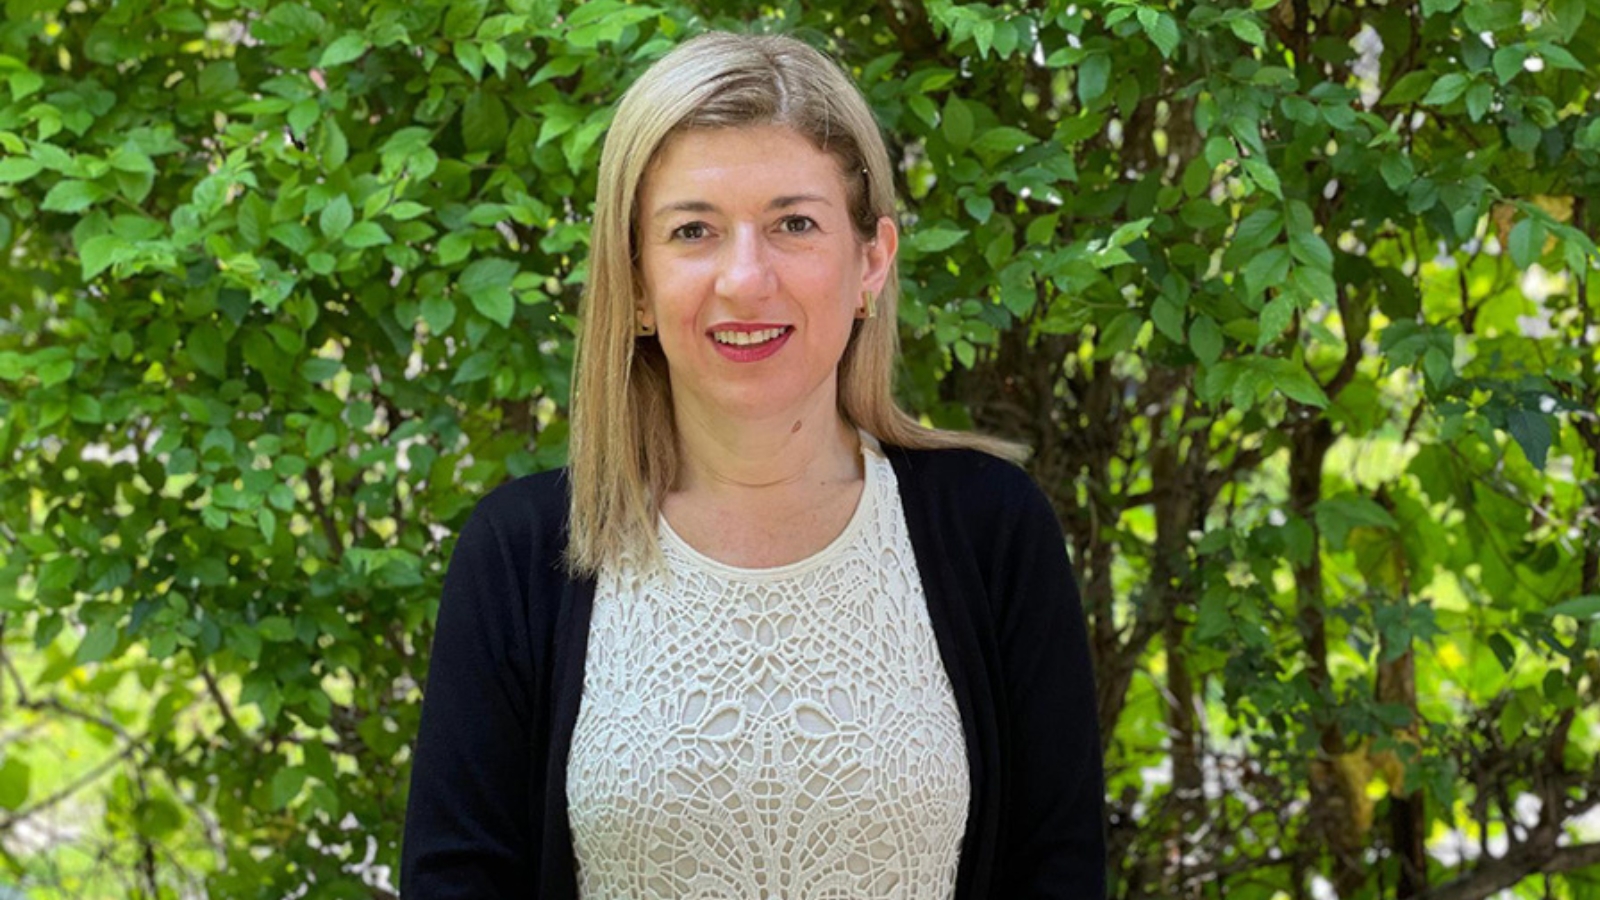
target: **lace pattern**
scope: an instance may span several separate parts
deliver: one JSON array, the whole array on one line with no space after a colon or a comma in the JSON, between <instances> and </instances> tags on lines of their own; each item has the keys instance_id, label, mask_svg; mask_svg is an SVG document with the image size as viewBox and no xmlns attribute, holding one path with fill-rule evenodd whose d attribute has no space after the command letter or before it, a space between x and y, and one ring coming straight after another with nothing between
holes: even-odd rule
<instances>
[{"instance_id":1,"label":"lace pattern","mask_svg":"<svg viewBox=\"0 0 1600 900\"><path fill-rule=\"evenodd\" d=\"M932 630L891 466L873 449L864 449L867 476L861 500L846 530L822 552L792 565L758 571L724 566L696 552L661 523L666 570L646 575L626 563L601 575L591 623L582 699L569 759L568 804L583 900L950 900L971 793L962 727Z\"/></svg>"}]
</instances>

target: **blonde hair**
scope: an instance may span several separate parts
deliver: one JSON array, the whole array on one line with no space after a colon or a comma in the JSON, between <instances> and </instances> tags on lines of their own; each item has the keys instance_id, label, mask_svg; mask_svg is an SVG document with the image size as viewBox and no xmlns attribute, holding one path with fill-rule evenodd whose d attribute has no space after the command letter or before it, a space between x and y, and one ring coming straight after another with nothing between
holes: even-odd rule
<instances>
[{"instance_id":1,"label":"blonde hair","mask_svg":"<svg viewBox=\"0 0 1600 900\"><path fill-rule=\"evenodd\" d=\"M574 574L591 575L626 552L655 559L659 504L678 477L678 448L667 362L656 339L635 337L635 310L642 295L635 264L638 190L662 145L684 131L775 124L790 128L839 161L859 239L874 240L879 217L896 215L891 164L875 119L850 78L822 53L791 37L706 33L684 43L651 66L624 95L603 146L575 362L570 437L571 514L567 561ZM897 314L898 280L892 271L877 300L877 316L858 322L839 363L839 408L844 420L888 445L921 449L965 447L1019 460L1026 452L1020 446L982 435L926 428L896 405L892 393L893 369L898 352Z\"/></svg>"}]
</instances>

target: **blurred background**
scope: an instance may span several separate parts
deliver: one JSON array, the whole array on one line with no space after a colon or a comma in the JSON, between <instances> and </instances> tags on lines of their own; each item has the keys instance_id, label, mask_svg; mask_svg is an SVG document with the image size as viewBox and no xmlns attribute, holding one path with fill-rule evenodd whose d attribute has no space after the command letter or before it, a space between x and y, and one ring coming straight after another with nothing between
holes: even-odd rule
<instances>
[{"instance_id":1,"label":"blurred background","mask_svg":"<svg viewBox=\"0 0 1600 900\"><path fill-rule=\"evenodd\" d=\"M564 464L573 330L600 142L621 89L677 41L708 28L791 32L846 63L875 107L898 164L903 211L902 398L929 421L1022 439L1066 529L1090 619L1107 765L1116 898L1600 898L1600 301L1594 294L1600 167L1600 2L1589 0L920 3L483 0L3 0L0 60L0 897L391 898L409 764L439 587L456 531L478 496L507 478Z\"/></svg>"}]
</instances>

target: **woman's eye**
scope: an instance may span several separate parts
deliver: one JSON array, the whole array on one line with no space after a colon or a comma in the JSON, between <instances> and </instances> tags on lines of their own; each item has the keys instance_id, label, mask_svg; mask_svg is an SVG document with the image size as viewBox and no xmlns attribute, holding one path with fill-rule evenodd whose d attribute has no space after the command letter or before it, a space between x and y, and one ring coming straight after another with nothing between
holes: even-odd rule
<instances>
[{"instance_id":1,"label":"woman's eye","mask_svg":"<svg viewBox=\"0 0 1600 900\"><path fill-rule=\"evenodd\" d=\"M784 219L781 226L786 233L793 234L803 234L811 231L816 227L816 223L811 218L804 216L791 216Z\"/></svg>"},{"instance_id":2,"label":"woman's eye","mask_svg":"<svg viewBox=\"0 0 1600 900\"><path fill-rule=\"evenodd\" d=\"M692 222L680 226L673 230L672 235L674 239L690 240L691 241L698 240L706 236L707 229L704 223Z\"/></svg>"}]
</instances>

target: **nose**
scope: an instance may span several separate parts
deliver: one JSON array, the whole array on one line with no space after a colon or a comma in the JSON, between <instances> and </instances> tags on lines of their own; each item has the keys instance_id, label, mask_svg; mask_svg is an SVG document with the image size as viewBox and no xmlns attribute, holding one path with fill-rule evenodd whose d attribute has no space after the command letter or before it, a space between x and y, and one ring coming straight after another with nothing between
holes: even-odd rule
<instances>
[{"instance_id":1,"label":"nose","mask_svg":"<svg viewBox=\"0 0 1600 900\"><path fill-rule=\"evenodd\" d=\"M723 245L721 264L717 279L717 291L724 296L736 300L759 300L768 295L774 286L774 275L767 242L760 228L741 224Z\"/></svg>"}]
</instances>

